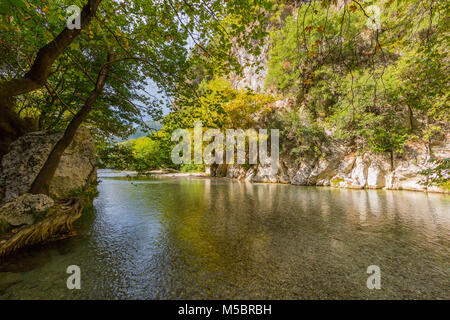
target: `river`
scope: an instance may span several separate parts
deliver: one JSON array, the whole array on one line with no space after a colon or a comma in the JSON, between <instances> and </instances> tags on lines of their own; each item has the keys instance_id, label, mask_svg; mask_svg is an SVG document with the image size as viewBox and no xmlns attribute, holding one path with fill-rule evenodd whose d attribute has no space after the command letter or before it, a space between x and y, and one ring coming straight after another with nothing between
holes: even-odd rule
<instances>
[{"instance_id":1,"label":"river","mask_svg":"<svg viewBox=\"0 0 450 320\"><path fill-rule=\"evenodd\" d=\"M77 237L25 250L0 263L0 277L14 277L8 286L0 287L0 299L287 299L402 299L406 298L429 299L450 299L450 196L403 191L353 190L273 184L253 184L224 179L191 177L176 178L162 177L129 179L108 171L100 171L99 197L94 200L95 215L81 221ZM66 268L75 264L81 269L81 290L68 290ZM367 288L367 268L372 265L380 267L381 290Z\"/></svg>"}]
</instances>

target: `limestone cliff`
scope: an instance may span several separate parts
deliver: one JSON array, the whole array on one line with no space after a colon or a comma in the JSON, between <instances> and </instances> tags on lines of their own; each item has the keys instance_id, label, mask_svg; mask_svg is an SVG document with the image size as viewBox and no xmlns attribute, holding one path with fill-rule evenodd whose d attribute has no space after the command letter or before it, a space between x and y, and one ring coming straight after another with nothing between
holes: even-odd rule
<instances>
[{"instance_id":1,"label":"limestone cliff","mask_svg":"<svg viewBox=\"0 0 450 320\"><path fill-rule=\"evenodd\" d=\"M395 155L392 160L387 154L360 152L355 146L343 145L334 139L332 130L325 129L329 145L325 146L321 157L294 157L290 154L290 150L285 150L280 160L278 173L274 175L270 173L270 169L260 165L247 166L233 165L221 165L207 168L207 172L213 176L221 176L253 182L286 183L301 185L329 186L342 188L369 189L375 189L410 190L449 193L449 190L435 186L427 186L423 183L427 178L420 173L427 169L434 168L437 164L430 159L450 159L450 132L444 132L441 140L433 144L431 157L429 148L424 141L411 142L405 146L403 154ZM255 66L245 68L243 77L230 76L229 80L236 89L248 88L255 91L264 92L268 58L267 53L268 47L264 46L261 57L253 57L243 50L237 50L239 60L243 63L251 63L260 62L260 73ZM294 107L293 97L283 97L270 107L277 112L283 112ZM258 119L260 128L270 128L264 120ZM448 169L445 175L450 176Z\"/></svg>"},{"instance_id":2,"label":"limestone cliff","mask_svg":"<svg viewBox=\"0 0 450 320\"><path fill-rule=\"evenodd\" d=\"M417 145L412 147L401 159L396 159L392 169L388 157L380 154L368 153L359 155L337 148L327 156L319 159L313 158L304 158L296 159L281 156L278 173L274 175L269 168L259 165L254 165L249 168L238 165L221 165L209 169L212 176L220 176L252 182L287 183L298 185L305 185L328 186L342 188L365 189L374 189L407 190L435 192L450 193L446 189L435 186L427 186L422 183L427 178L420 173L424 170L433 167L434 163L429 161L429 156L423 150L425 146ZM449 139L434 147L434 156L441 158L450 158Z\"/></svg>"}]
</instances>

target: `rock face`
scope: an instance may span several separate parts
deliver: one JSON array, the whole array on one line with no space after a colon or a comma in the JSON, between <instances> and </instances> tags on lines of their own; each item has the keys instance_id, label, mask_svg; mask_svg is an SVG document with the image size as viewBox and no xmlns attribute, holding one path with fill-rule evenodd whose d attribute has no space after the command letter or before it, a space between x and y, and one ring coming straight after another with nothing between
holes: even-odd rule
<instances>
[{"instance_id":1,"label":"rock face","mask_svg":"<svg viewBox=\"0 0 450 320\"><path fill-rule=\"evenodd\" d=\"M333 131L325 129L325 133L330 139L330 145L321 159L309 158L296 158L288 157L280 158L278 173L272 174L270 168L260 165L215 165L208 168L210 175L224 177L252 182L279 183L288 183L298 185L305 185L328 186L339 188L408 190L449 193L449 191L439 187L426 187L421 183L426 178L420 173L424 170L435 167L435 163L429 161L430 157L425 143L409 145L400 157L395 157L393 164L387 154L383 155L374 153L356 154L333 139ZM261 54L256 58L243 49L237 49L236 53L241 63L252 62L251 66L244 69L241 78L233 74L229 79L235 89L249 88L257 92L262 92L266 90L264 85L267 73L268 47L265 43L261 48ZM443 140L433 146L433 158L450 158L450 135L447 131ZM271 109L282 111L291 110L295 103L291 97L285 97L275 102ZM263 128L267 128L267 124L261 119L256 119ZM292 14L287 7L287 11L281 14L286 16ZM257 72L256 62L260 64L261 72Z\"/></svg>"},{"instance_id":2,"label":"rock face","mask_svg":"<svg viewBox=\"0 0 450 320\"><path fill-rule=\"evenodd\" d=\"M47 157L54 145L64 133L59 133L49 134L45 132L33 132L21 137L10 146L10 152L3 157L2 162L2 167L0 175L0 184L3 188L4 195L3 202L11 201L28 191L31 184L46 161ZM80 128L75 135L74 140L66 150L63 155L54 177L50 186L50 196L53 198L59 198L67 196L71 190L85 186L91 179L95 179L96 171L96 165L94 151L94 141L87 128Z\"/></svg>"},{"instance_id":3,"label":"rock face","mask_svg":"<svg viewBox=\"0 0 450 320\"><path fill-rule=\"evenodd\" d=\"M12 226L15 227L23 225L32 225L34 222L36 217L41 214L54 205L53 199L45 195L41 194L35 194L26 194L22 195L14 200L7 203L0 207L0 219L4 220Z\"/></svg>"},{"instance_id":4,"label":"rock face","mask_svg":"<svg viewBox=\"0 0 450 320\"><path fill-rule=\"evenodd\" d=\"M305 185L328 186L339 188L409 190L448 193L450 191L435 186L427 187L421 183L425 177L420 173L424 170L433 167L434 163L430 161L422 145L410 146L401 159L395 159L392 169L389 156L371 153L357 155L347 150L334 146L329 150L329 154L322 159L312 159L308 158L294 159L281 158L278 172L274 176L269 169L261 165L255 165L248 167L236 165L221 165L210 168L210 175L215 176L225 176L230 178L252 182L281 183L288 183L298 185ZM450 144L447 138L441 145L434 148L434 156L438 158L450 158Z\"/></svg>"},{"instance_id":5,"label":"rock face","mask_svg":"<svg viewBox=\"0 0 450 320\"><path fill-rule=\"evenodd\" d=\"M268 58L267 54L270 42L268 38L264 42L262 49L261 47L262 54L258 56L255 56L249 53L243 48L234 48L236 56L237 56L241 65L245 65L243 72L245 76L241 77L235 74L230 75L229 79L233 87L237 89L243 89L248 88L256 92L260 92L261 93L264 89L264 81L266 77L268 69L267 66Z\"/></svg>"}]
</instances>

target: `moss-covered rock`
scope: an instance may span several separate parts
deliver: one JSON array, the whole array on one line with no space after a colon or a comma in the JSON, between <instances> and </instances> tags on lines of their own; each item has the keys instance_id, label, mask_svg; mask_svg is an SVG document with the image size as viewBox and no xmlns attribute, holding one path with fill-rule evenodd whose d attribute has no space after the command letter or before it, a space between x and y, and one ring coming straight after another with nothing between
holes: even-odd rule
<instances>
[{"instance_id":1,"label":"moss-covered rock","mask_svg":"<svg viewBox=\"0 0 450 320\"><path fill-rule=\"evenodd\" d=\"M42 214L48 209L54 205L53 199L45 195L41 194L28 194L28 193L19 197L13 201L3 204L0 208L0 220L5 220L9 225L14 226L30 225L34 223L37 217Z\"/></svg>"}]
</instances>

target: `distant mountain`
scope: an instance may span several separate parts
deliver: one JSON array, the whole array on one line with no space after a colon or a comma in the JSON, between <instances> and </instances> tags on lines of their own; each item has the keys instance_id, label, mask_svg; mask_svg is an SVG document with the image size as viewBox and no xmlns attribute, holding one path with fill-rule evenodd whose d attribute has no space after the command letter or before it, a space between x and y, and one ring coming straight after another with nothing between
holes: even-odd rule
<instances>
[{"instance_id":1,"label":"distant mountain","mask_svg":"<svg viewBox=\"0 0 450 320\"><path fill-rule=\"evenodd\" d=\"M128 137L129 140L133 139L137 139L147 135L149 134L148 129L146 130L141 126L139 126L136 132L132 135ZM153 130L156 131L160 130L163 126L159 122L155 121L147 121L145 123L148 128Z\"/></svg>"}]
</instances>

